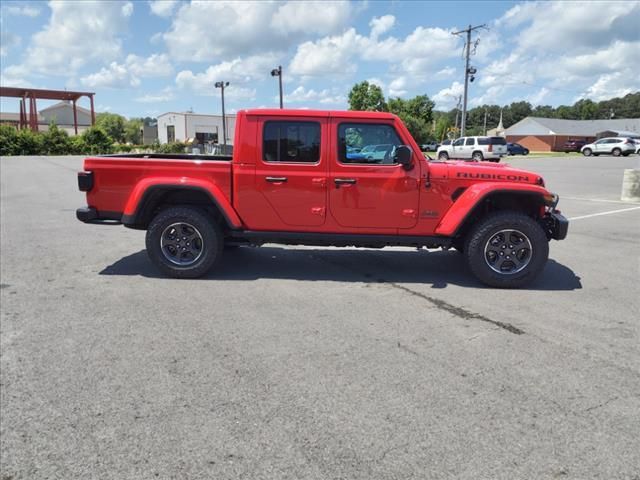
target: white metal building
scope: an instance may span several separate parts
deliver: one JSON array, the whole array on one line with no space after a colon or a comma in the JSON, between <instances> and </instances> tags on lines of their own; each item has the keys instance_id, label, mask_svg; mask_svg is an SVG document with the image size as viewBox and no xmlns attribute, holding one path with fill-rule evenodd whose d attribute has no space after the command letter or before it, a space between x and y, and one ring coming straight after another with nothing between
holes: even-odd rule
<instances>
[{"instance_id":1,"label":"white metal building","mask_svg":"<svg viewBox=\"0 0 640 480\"><path fill-rule=\"evenodd\" d=\"M197 114L189 112L167 112L157 117L158 135L158 139L159 143L163 144L171 142L190 142L198 144L223 144L223 128L222 115L209 115ZM233 145L233 139L235 131L236 115L226 115L226 131L227 145Z\"/></svg>"}]
</instances>

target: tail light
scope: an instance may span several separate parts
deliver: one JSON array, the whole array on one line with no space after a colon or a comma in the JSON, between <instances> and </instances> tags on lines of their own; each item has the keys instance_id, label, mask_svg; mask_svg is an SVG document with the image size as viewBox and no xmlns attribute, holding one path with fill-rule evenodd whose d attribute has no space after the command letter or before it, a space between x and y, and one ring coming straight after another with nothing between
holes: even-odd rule
<instances>
[{"instance_id":1,"label":"tail light","mask_svg":"<svg viewBox=\"0 0 640 480\"><path fill-rule=\"evenodd\" d=\"M488 147L488 152L492 152L493 145L490 143Z\"/></svg>"},{"instance_id":2,"label":"tail light","mask_svg":"<svg viewBox=\"0 0 640 480\"><path fill-rule=\"evenodd\" d=\"M83 171L78 173L77 177L78 179L78 186L80 191L86 192L90 191L93 187L94 181L93 176L93 172L87 172Z\"/></svg>"}]
</instances>

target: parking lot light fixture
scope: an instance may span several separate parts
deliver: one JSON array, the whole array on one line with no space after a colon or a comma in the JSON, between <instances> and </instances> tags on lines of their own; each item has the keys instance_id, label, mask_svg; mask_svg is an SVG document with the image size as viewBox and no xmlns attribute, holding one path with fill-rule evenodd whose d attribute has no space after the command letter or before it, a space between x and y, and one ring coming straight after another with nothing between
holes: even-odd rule
<instances>
[{"instance_id":1,"label":"parking lot light fixture","mask_svg":"<svg viewBox=\"0 0 640 480\"><path fill-rule=\"evenodd\" d=\"M219 82L215 82L215 87L221 89L222 116L223 132L223 140L224 150L226 154L227 139L226 130L225 102L224 97L224 89L229 86L229 82L217 81Z\"/></svg>"},{"instance_id":2,"label":"parking lot light fixture","mask_svg":"<svg viewBox=\"0 0 640 480\"><path fill-rule=\"evenodd\" d=\"M279 93L280 105L280 109L283 109L283 96L282 75L282 66L280 65L279 64L278 68L274 69L271 70L271 76L277 76L279 79Z\"/></svg>"}]
</instances>

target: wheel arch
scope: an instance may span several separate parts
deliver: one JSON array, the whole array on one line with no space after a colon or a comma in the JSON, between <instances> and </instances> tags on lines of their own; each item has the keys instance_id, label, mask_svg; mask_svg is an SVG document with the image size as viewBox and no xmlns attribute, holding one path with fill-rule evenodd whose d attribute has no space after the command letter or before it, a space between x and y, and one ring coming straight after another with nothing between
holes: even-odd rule
<instances>
[{"instance_id":1,"label":"wheel arch","mask_svg":"<svg viewBox=\"0 0 640 480\"><path fill-rule=\"evenodd\" d=\"M153 218L160 210L170 205L195 205L204 209L223 225L230 229L240 228L241 221L224 196L210 186L167 183L158 183L148 186L139 192L133 192L124 215L122 217L122 223L129 228L140 229L146 229Z\"/></svg>"},{"instance_id":2,"label":"wheel arch","mask_svg":"<svg viewBox=\"0 0 640 480\"><path fill-rule=\"evenodd\" d=\"M545 196L550 194L543 187L532 185L517 185L510 187L496 186L492 188L484 186L484 188L477 188L473 185L465 190L456 200L452 207L448 210L436 229L436 234L457 237L464 236L474 223L491 212L509 210L522 212L533 218L539 219L546 203Z\"/></svg>"}]
</instances>

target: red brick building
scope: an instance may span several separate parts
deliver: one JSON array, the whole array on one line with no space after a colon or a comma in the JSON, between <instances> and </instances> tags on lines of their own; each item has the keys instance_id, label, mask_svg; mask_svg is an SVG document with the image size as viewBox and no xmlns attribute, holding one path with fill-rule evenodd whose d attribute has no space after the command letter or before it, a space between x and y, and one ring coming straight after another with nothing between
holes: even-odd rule
<instances>
[{"instance_id":1,"label":"red brick building","mask_svg":"<svg viewBox=\"0 0 640 480\"><path fill-rule=\"evenodd\" d=\"M508 142L520 144L532 151L561 151L565 142L570 139L578 139L590 142L598 138L610 136L631 136L640 137L640 118L632 119L586 120L573 120L527 117L505 130L505 135Z\"/></svg>"}]
</instances>

